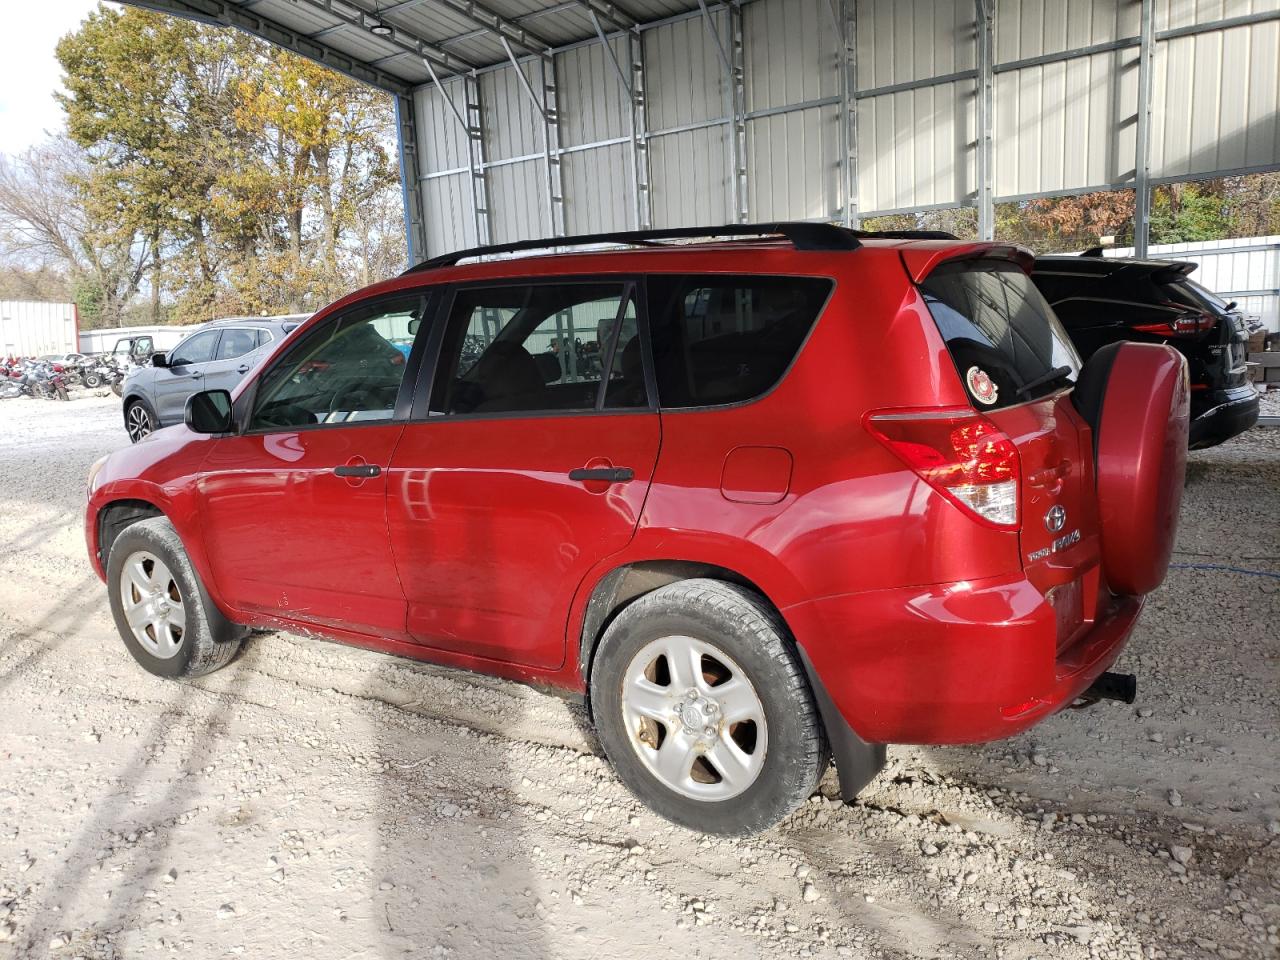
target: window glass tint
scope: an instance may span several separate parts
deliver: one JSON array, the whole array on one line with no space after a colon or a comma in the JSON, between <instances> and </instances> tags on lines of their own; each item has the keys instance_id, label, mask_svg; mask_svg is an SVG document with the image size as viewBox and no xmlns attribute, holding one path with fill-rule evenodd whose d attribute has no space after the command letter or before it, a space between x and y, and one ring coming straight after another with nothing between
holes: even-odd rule
<instances>
[{"instance_id":1,"label":"window glass tint","mask_svg":"<svg viewBox=\"0 0 1280 960\"><path fill-rule=\"evenodd\" d=\"M654 357L660 405L666 409L742 402L759 396L776 384L795 358L832 288L831 280L799 277L664 276L651 278L649 296Z\"/></svg>"},{"instance_id":2,"label":"window glass tint","mask_svg":"<svg viewBox=\"0 0 1280 960\"><path fill-rule=\"evenodd\" d=\"M212 359L213 354L219 335L219 331L213 330L196 334L177 346L168 358L169 367L206 362Z\"/></svg>"},{"instance_id":3,"label":"window glass tint","mask_svg":"<svg viewBox=\"0 0 1280 960\"><path fill-rule=\"evenodd\" d=\"M391 419L405 369L408 346L414 339L422 312L423 299L416 295L359 308L334 318L311 331L266 373L259 384L249 429L283 428L316 424L334 424Z\"/></svg>"},{"instance_id":4,"label":"window glass tint","mask_svg":"<svg viewBox=\"0 0 1280 960\"><path fill-rule=\"evenodd\" d=\"M1064 329L1038 289L1017 265L1000 261L966 261L939 266L921 285L925 299L969 394L980 408L1005 407L1036 399L1074 382L1081 362ZM1049 377L1050 372L1062 368L1061 377ZM986 378L996 387L993 399ZM974 394L975 384L981 392Z\"/></svg>"},{"instance_id":5,"label":"window glass tint","mask_svg":"<svg viewBox=\"0 0 1280 960\"><path fill-rule=\"evenodd\" d=\"M459 289L454 299L431 410L455 414L595 409L617 332L635 331L635 301L630 285L622 283L591 284L559 283ZM609 379L612 406L638 406L646 403L640 367L627 368L619 358ZM639 394L625 389L630 374L639 379Z\"/></svg>"},{"instance_id":6,"label":"window glass tint","mask_svg":"<svg viewBox=\"0 0 1280 960\"><path fill-rule=\"evenodd\" d=\"M222 331L222 336L218 344L215 359L233 359L241 356L255 349L258 343L256 331L251 329L227 329Z\"/></svg>"}]
</instances>

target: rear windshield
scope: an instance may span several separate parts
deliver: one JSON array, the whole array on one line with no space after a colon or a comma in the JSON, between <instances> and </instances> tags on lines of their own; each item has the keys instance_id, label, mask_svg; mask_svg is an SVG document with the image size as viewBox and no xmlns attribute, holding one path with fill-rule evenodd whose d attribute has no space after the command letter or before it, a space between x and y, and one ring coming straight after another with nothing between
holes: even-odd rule
<instances>
[{"instance_id":1,"label":"rear windshield","mask_svg":"<svg viewBox=\"0 0 1280 960\"><path fill-rule=\"evenodd\" d=\"M1001 408L1035 400L1074 383L1080 368L1079 358L1069 338L1043 296L1022 269L1007 261L971 260L941 265L922 284L923 295L968 393L978 408Z\"/></svg>"}]
</instances>

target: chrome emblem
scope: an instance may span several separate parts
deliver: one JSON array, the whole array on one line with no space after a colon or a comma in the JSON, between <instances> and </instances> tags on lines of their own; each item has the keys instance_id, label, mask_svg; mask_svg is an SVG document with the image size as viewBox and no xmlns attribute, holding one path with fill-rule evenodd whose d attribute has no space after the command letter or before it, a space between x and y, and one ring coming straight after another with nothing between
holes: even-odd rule
<instances>
[{"instance_id":1,"label":"chrome emblem","mask_svg":"<svg viewBox=\"0 0 1280 960\"><path fill-rule=\"evenodd\" d=\"M1045 514L1044 523L1047 530L1052 533L1056 533L1060 531L1064 528L1066 521L1066 509L1060 505L1055 505Z\"/></svg>"}]
</instances>

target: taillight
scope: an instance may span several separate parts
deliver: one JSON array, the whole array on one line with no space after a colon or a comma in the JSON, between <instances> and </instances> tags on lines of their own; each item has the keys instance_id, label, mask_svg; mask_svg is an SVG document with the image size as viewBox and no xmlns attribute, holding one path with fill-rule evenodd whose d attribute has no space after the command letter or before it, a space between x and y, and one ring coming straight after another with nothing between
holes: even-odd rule
<instances>
[{"instance_id":1,"label":"taillight","mask_svg":"<svg viewBox=\"0 0 1280 960\"><path fill-rule=\"evenodd\" d=\"M1159 336L1176 337L1194 337L1212 331L1218 318L1208 313L1181 313L1171 321L1133 325L1134 330Z\"/></svg>"},{"instance_id":2,"label":"taillight","mask_svg":"<svg viewBox=\"0 0 1280 960\"><path fill-rule=\"evenodd\" d=\"M990 421L969 409L918 411L886 411L868 414L865 423L869 432L931 486L981 521L1003 528L1016 528L1019 523L1019 496L1020 458L1014 442Z\"/></svg>"}]
</instances>

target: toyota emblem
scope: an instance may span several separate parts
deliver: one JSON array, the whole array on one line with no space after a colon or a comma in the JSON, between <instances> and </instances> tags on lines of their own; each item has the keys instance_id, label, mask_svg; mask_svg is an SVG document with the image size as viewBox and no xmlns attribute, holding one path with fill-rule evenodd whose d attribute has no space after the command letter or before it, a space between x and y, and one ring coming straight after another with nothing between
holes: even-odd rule
<instances>
[{"instance_id":1,"label":"toyota emblem","mask_svg":"<svg viewBox=\"0 0 1280 960\"><path fill-rule=\"evenodd\" d=\"M1049 532L1054 533L1060 532L1064 528L1066 521L1066 509L1060 505L1054 505L1046 514L1044 518L1045 527Z\"/></svg>"}]
</instances>

